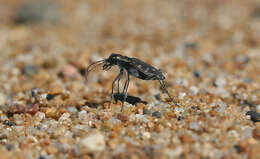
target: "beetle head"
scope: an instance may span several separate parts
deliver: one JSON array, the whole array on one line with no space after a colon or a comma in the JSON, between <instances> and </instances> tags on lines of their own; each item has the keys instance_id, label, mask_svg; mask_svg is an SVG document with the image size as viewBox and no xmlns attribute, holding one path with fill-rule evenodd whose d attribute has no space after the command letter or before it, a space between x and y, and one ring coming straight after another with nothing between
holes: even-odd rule
<instances>
[{"instance_id":1,"label":"beetle head","mask_svg":"<svg viewBox=\"0 0 260 159\"><path fill-rule=\"evenodd\" d=\"M109 70L112 66L117 64L117 62L119 59L121 55L119 54L112 53L106 60L105 58L105 62L103 66L103 70Z\"/></svg>"}]
</instances>

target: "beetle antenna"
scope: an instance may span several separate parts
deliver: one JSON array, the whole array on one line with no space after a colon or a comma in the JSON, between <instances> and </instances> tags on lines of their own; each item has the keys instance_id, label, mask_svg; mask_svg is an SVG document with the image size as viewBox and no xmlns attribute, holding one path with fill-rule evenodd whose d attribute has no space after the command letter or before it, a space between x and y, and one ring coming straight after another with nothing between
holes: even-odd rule
<instances>
[{"instance_id":1,"label":"beetle antenna","mask_svg":"<svg viewBox=\"0 0 260 159\"><path fill-rule=\"evenodd\" d=\"M171 101L172 102L176 105L179 106L179 104L173 100L173 99L168 91L166 87L166 83L164 81L160 80L158 80L160 84L162 87L162 88L167 94Z\"/></svg>"},{"instance_id":2,"label":"beetle antenna","mask_svg":"<svg viewBox=\"0 0 260 159\"><path fill-rule=\"evenodd\" d=\"M106 60L101 60L96 62L95 62L91 64L87 67L85 75L85 76L87 80L87 77L89 73L90 72L95 68L100 65L104 63L105 61ZM95 67L92 67L93 66Z\"/></svg>"}]
</instances>

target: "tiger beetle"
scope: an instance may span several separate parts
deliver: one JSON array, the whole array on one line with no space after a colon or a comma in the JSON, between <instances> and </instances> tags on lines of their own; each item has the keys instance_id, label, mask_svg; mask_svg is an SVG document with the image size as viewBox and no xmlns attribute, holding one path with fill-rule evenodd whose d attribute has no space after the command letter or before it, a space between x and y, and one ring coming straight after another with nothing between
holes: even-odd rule
<instances>
[{"instance_id":1,"label":"tiger beetle","mask_svg":"<svg viewBox=\"0 0 260 159\"><path fill-rule=\"evenodd\" d=\"M101 60L96 62L89 65L86 71L86 78L89 72L90 72L96 67L103 64L102 69L105 70L109 70L112 66L116 65L118 66L120 71L119 73L113 81L112 83L112 87L111 98L109 106L110 107L111 102L112 102L114 90L114 85L117 80L118 84L118 95L119 93L119 82L124 73L125 70L126 74L126 81L123 88L123 92L124 98L122 102L126 101L128 88L130 80L130 75L143 80L158 80L160 84L162 89L166 92L172 102L176 105L179 105L173 99L166 88L166 85L164 81L165 77L160 69L156 69L156 68L136 58L132 58L118 54L114 53L112 53L107 59Z\"/></svg>"}]
</instances>

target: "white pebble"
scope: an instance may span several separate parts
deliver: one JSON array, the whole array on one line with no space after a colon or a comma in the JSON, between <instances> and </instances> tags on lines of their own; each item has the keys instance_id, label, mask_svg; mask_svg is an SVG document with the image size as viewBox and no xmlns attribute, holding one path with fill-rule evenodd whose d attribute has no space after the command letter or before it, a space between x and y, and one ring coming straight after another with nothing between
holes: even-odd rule
<instances>
[{"instance_id":1,"label":"white pebble","mask_svg":"<svg viewBox=\"0 0 260 159\"><path fill-rule=\"evenodd\" d=\"M14 114L13 119L14 117L14 122L18 125L20 125L24 123L22 116L19 114Z\"/></svg>"},{"instance_id":2,"label":"white pebble","mask_svg":"<svg viewBox=\"0 0 260 159\"><path fill-rule=\"evenodd\" d=\"M84 110L83 110L78 113L78 117L80 121L83 121L87 119L87 112Z\"/></svg>"},{"instance_id":3,"label":"white pebble","mask_svg":"<svg viewBox=\"0 0 260 159\"><path fill-rule=\"evenodd\" d=\"M220 87L224 87L226 85L226 81L225 78L221 77L218 77L215 81L216 86Z\"/></svg>"},{"instance_id":4,"label":"white pebble","mask_svg":"<svg viewBox=\"0 0 260 159\"><path fill-rule=\"evenodd\" d=\"M229 132L228 130L228 135L231 136L235 137L236 138L240 137L239 136L239 135L236 130L230 130Z\"/></svg>"},{"instance_id":5,"label":"white pebble","mask_svg":"<svg viewBox=\"0 0 260 159\"><path fill-rule=\"evenodd\" d=\"M199 88L195 86L191 86L189 90L190 95L195 96L198 94L199 90Z\"/></svg>"},{"instance_id":6,"label":"white pebble","mask_svg":"<svg viewBox=\"0 0 260 159\"><path fill-rule=\"evenodd\" d=\"M100 133L96 133L91 135L87 137L86 137L80 141L79 145L81 154L87 153L98 152L103 151L105 148L105 141L104 136Z\"/></svg>"},{"instance_id":7,"label":"white pebble","mask_svg":"<svg viewBox=\"0 0 260 159\"><path fill-rule=\"evenodd\" d=\"M36 137L30 135L26 138L31 142L36 143L38 143L38 141Z\"/></svg>"},{"instance_id":8,"label":"white pebble","mask_svg":"<svg viewBox=\"0 0 260 159\"><path fill-rule=\"evenodd\" d=\"M135 116L137 121L140 120L138 121L142 121L146 123L149 121L146 117L146 115L136 114Z\"/></svg>"},{"instance_id":9,"label":"white pebble","mask_svg":"<svg viewBox=\"0 0 260 159\"><path fill-rule=\"evenodd\" d=\"M61 117L59 118L59 122L62 122L68 119L69 119L70 115L69 113L63 113Z\"/></svg>"},{"instance_id":10,"label":"white pebble","mask_svg":"<svg viewBox=\"0 0 260 159\"><path fill-rule=\"evenodd\" d=\"M39 99L40 101L44 101L47 97L47 96L46 92L45 94L41 94L39 95Z\"/></svg>"},{"instance_id":11,"label":"white pebble","mask_svg":"<svg viewBox=\"0 0 260 159\"><path fill-rule=\"evenodd\" d=\"M151 133L149 132L143 132L142 135L145 139L150 139L151 137Z\"/></svg>"},{"instance_id":12,"label":"white pebble","mask_svg":"<svg viewBox=\"0 0 260 159\"><path fill-rule=\"evenodd\" d=\"M175 81L176 85L178 85L182 86L187 87L189 82L188 81L187 79L176 79Z\"/></svg>"},{"instance_id":13,"label":"white pebble","mask_svg":"<svg viewBox=\"0 0 260 159\"><path fill-rule=\"evenodd\" d=\"M197 131L201 130L200 129L200 127L198 123L196 122L191 122L189 125L190 129Z\"/></svg>"},{"instance_id":14,"label":"white pebble","mask_svg":"<svg viewBox=\"0 0 260 159\"><path fill-rule=\"evenodd\" d=\"M15 131L20 133L24 132L24 126L15 126L14 129Z\"/></svg>"},{"instance_id":15,"label":"white pebble","mask_svg":"<svg viewBox=\"0 0 260 159\"><path fill-rule=\"evenodd\" d=\"M230 96L230 92L229 92L225 89L222 87L217 88L213 93L214 93L214 94L222 97L223 98L229 98Z\"/></svg>"},{"instance_id":16,"label":"white pebble","mask_svg":"<svg viewBox=\"0 0 260 159\"><path fill-rule=\"evenodd\" d=\"M135 120L135 114L133 112L129 117L129 121L132 122Z\"/></svg>"},{"instance_id":17,"label":"white pebble","mask_svg":"<svg viewBox=\"0 0 260 159\"><path fill-rule=\"evenodd\" d=\"M184 112L184 109L179 107L175 107L174 111L176 115L177 114L180 114Z\"/></svg>"},{"instance_id":18,"label":"white pebble","mask_svg":"<svg viewBox=\"0 0 260 159\"><path fill-rule=\"evenodd\" d=\"M254 102L258 100L257 96L255 95L254 94L251 98L252 101Z\"/></svg>"},{"instance_id":19,"label":"white pebble","mask_svg":"<svg viewBox=\"0 0 260 159\"><path fill-rule=\"evenodd\" d=\"M172 149L167 149L165 150L166 154L168 157L168 158L175 159L173 158L178 158L181 154L183 151L183 149L180 145L179 147Z\"/></svg>"},{"instance_id":20,"label":"white pebble","mask_svg":"<svg viewBox=\"0 0 260 159\"><path fill-rule=\"evenodd\" d=\"M2 121L8 120L7 116L5 114L1 114L0 119Z\"/></svg>"},{"instance_id":21,"label":"white pebble","mask_svg":"<svg viewBox=\"0 0 260 159\"><path fill-rule=\"evenodd\" d=\"M225 102L219 101L218 104L219 106L226 109L227 108L227 104Z\"/></svg>"},{"instance_id":22,"label":"white pebble","mask_svg":"<svg viewBox=\"0 0 260 159\"><path fill-rule=\"evenodd\" d=\"M180 99L183 99L186 95L186 93L184 92L180 92L178 95L179 100Z\"/></svg>"},{"instance_id":23,"label":"white pebble","mask_svg":"<svg viewBox=\"0 0 260 159\"><path fill-rule=\"evenodd\" d=\"M67 110L72 113L77 113L78 112L77 108L73 107L68 107Z\"/></svg>"},{"instance_id":24,"label":"white pebble","mask_svg":"<svg viewBox=\"0 0 260 159\"><path fill-rule=\"evenodd\" d=\"M244 136L247 138L251 138L252 137L252 133L253 129L251 128L245 128L243 131Z\"/></svg>"},{"instance_id":25,"label":"white pebble","mask_svg":"<svg viewBox=\"0 0 260 159\"><path fill-rule=\"evenodd\" d=\"M260 111L260 104L256 106L256 108L259 112Z\"/></svg>"},{"instance_id":26,"label":"white pebble","mask_svg":"<svg viewBox=\"0 0 260 159\"><path fill-rule=\"evenodd\" d=\"M45 113L41 112L38 111L35 115L34 117L36 121L41 121L45 119Z\"/></svg>"}]
</instances>

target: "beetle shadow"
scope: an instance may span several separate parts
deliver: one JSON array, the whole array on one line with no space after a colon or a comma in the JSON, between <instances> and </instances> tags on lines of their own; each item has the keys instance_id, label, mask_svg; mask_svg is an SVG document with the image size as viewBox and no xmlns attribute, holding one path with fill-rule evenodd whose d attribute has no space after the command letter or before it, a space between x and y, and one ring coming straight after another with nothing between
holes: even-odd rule
<instances>
[{"instance_id":1,"label":"beetle shadow","mask_svg":"<svg viewBox=\"0 0 260 159\"><path fill-rule=\"evenodd\" d=\"M129 95L127 95L126 102L130 103L128 104L137 105L135 104L140 103L147 104L148 102L142 100L141 98ZM99 106L104 104L105 102L98 103L94 102L87 101L86 103L85 101L85 105L86 105L91 108L98 108ZM113 94L113 96L116 103L119 99L122 103L124 99L124 94L122 93L117 93Z\"/></svg>"},{"instance_id":2,"label":"beetle shadow","mask_svg":"<svg viewBox=\"0 0 260 159\"><path fill-rule=\"evenodd\" d=\"M91 102L87 101L86 103L85 101L85 105L86 105L91 108L96 108L97 110L98 106L99 106L103 103L99 103Z\"/></svg>"},{"instance_id":3,"label":"beetle shadow","mask_svg":"<svg viewBox=\"0 0 260 159\"><path fill-rule=\"evenodd\" d=\"M130 103L128 104L137 105L135 104L140 103L147 104L148 102L142 100L141 98L129 95L127 95L126 100L126 102ZM124 99L124 94L122 93L117 93L113 94L113 96L116 102L117 102L119 99L122 103Z\"/></svg>"}]
</instances>

